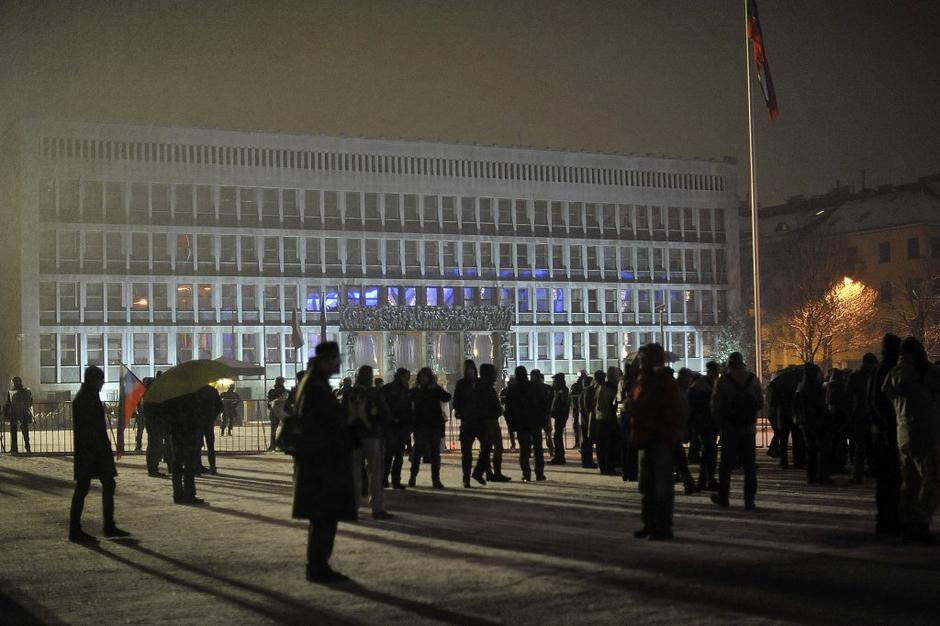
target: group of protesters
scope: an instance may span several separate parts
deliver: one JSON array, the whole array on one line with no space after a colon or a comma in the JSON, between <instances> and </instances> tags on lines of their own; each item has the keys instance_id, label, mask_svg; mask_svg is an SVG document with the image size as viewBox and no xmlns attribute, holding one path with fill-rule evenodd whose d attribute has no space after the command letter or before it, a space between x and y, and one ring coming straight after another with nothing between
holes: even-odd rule
<instances>
[{"instance_id":1,"label":"group of protesters","mask_svg":"<svg viewBox=\"0 0 940 626\"><path fill-rule=\"evenodd\" d=\"M546 465L567 464L565 432L571 418L581 466L640 483L642 525L633 536L655 540L672 539L675 484L681 482L686 495L708 490L715 505L729 507L732 471L742 469L744 510L755 510L757 490L756 449L757 418L765 396L757 376L747 370L741 353L732 353L725 363L708 362L705 374L668 367L665 350L658 344L643 345L635 359L589 376L582 371L570 389L563 374L555 374L549 385L540 371L519 366L499 393L495 367L467 360L452 393L443 388L430 367L413 373L400 367L386 384L366 365L334 391L329 381L340 370L340 352L335 342L322 342L290 391L279 381L268 395L269 409L278 411L270 445L294 455L294 516L310 520L307 577L314 582L335 582L347 579L328 565L338 522L357 519L361 499L367 496L373 519L389 520L383 490L416 488L422 463L430 463L431 487L442 490L441 457L449 403L458 421L463 487L512 480L503 471L503 417L511 440L517 443L522 483L546 481ZM923 346L913 338L884 337L881 361L869 353L857 371L830 375L826 381L812 362L799 368L798 383L787 385L781 373L768 383L768 417L776 434L770 450L787 469L791 441L795 468L806 470L809 483L828 484L841 465L853 464L852 483L874 474L878 512L876 532L920 543L932 543L929 526L940 495L938 460L940 368L930 364ZM160 405L143 405L150 440L159 447L148 455L148 471L155 472L152 462L166 457L172 474L174 502L197 504L194 477L201 467L200 450L224 405L219 393L209 385L194 394ZM69 535L75 541L90 540L80 528L81 507L91 478L100 478L104 487L105 535L124 536L113 520L114 467L98 394L104 379L100 369L91 366L75 402L76 482ZM690 471L690 460L699 464L697 480ZM410 474L403 483L406 460Z\"/></svg>"}]
</instances>

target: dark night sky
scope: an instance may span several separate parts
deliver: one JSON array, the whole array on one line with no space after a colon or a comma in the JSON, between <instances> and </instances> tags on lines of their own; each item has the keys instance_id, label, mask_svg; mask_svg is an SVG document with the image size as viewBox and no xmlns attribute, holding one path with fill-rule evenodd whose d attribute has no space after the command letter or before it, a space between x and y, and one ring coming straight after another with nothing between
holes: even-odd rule
<instances>
[{"instance_id":1,"label":"dark night sky","mask_svg":"<svg viewBox=\"0 0 940 626\"><path fill-rule=\"evenodd\" d=\"M738 156L743 190L746 176L743 0L526 1L320 2L256 1L51 2L0 0L0 128L23 116L187 126L256 129L710 157ZM755 92L759 198L766 204L792 194L824 192L838 180L858 186L861 167L867 168L869 186L940 172L940 1L763 0L760 5L767 49L780 101L781 117L771 124Z\"/></svg>"}]
</instances>

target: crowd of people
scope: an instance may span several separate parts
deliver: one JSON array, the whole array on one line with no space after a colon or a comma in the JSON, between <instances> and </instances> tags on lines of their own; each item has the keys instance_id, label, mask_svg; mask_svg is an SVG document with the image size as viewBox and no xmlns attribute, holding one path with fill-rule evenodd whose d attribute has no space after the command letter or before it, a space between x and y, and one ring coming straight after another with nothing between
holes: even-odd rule
<instances>
[{"instance_id":1,"label":"crowd of people","mask_svg":"<svg viewBox=\"0 0 940 626\"><path fill-rule=\"evenodd\" d=\"M716 506L729 507L732 471L742 470L744 509L755 510L758 484L756 457L757 420L766 395L757 376L748 370L740 353L732 353L724 364L709 361L704 374L669 367L662 346L648 343L625 367L580 374L569 389L563 373L552 376L550 385L540 371L519 366L499 392L495 367L467 360L451 394L428 367L415 374L401 367L386 384L366 365L334 391L329 381L340 370L340 351L334 342L322 342L291 390L279 378L267 396L271 427L270 449L280 449L294 456L294 516L310 520L307 576L311 581L336 582L346 578L328 566L338 521L356 520L362 499L367 497L373 519L390 520L383 491L417 487L422 462L430 465L430 486L442 490L441 457L449 404L458 422L463 488L505 481L502 418L517 452L522 483L546 481L546 466L568 464L566 430L571 419L580 466L639 483L642 525L633 536L655 540L672 539L675 485L680 482L686 495L707 490ZM766 386L767 416L775 434L768 451L786 469L805 470L809 484L831 484L833 473L847 472L853 484L874 476L877 508L876 532L916 543L933 543L929 525L940 498L938 451L940 442L940 365L930 363L924 348L916 339L885 335L880 359L867 353L857 371L832 370L826 378L813 362L776 373ZM194 477L203 471L215 473L214 428L221 414L223 435L231 427L238 398L232 387L222 394L208 384L197 392L160 404L141 404L148 436L147 473L159 477L159 462L166 459L172 478L174 503L199 505ZM90 366L73 404L76 484L71 510L69 539L77 542L95 540L81 529L81 512L92 478L103 484L105 536L126 536L114 523L115 468L99 393L104 379L101 369ZM3 413L18 416L27 395L16 379ZM209 469L200 463L203 442L209 450ZM699 463L696 478L689 464Z\"/></svg>"}]
</instances>

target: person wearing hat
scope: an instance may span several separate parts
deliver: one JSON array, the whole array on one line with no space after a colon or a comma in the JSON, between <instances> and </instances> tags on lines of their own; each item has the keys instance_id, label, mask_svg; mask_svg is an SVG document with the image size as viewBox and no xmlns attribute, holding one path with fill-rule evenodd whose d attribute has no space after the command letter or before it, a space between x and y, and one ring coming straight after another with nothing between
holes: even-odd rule
<instances>
[{"instance_id":1,"label":"person wearing hat","mask_svg":"<svg viewBox=\"0 0 940 626\"><path fill-rule=\"evenodd\" d=\"M552 378L552 399L550 411L550 415L553 422L553 441L554 453L552 458L548 463L552 465L562 465L566 463L565 455L564 434L570 409L570 398L568 389L565 383L565 373L555 373Z\"/></svg>"},{"instance_id":2,"label":"person wearing hat","mask_svg":"<svg viewBox=\"0 0 940 626\"><path fill-rule=\"evenodd\" d=\"M98 479L102 486L104 526L104 536L112 538L127 537L129 533L117 527L114 521L114 501L116 468L110 441L108 437L104 406L98 395L105 382L104 372L96 366L90 366L84 371L83 384L72 402L74 442L74 479L76 484L70 507L69 542L88 543L96 541L95 537L83 531L81 527L81 520L85 499L89 491L91 480Z\"/></svg>"},{"instance_id":3,"label":"person wearing hat","mask_svg":"<svg viewBox=\"0 0 940 626\"><path fill-rule=\"evenodd\" d=\"M358 514L358 500L351 469L354 442L351 428L339 402L330 386L329 377L339 372L341 362L338 344L334 342L324 342L317 345L314 357L309 361L304 379L300 383L297 394L298 435L294 460L294 494L292 516L296 519L309 519L306 577L308 581L326 584L348 581L348 577L333 570L329 565L339 521L356 521Z\"/></svg>"}]
</instances>

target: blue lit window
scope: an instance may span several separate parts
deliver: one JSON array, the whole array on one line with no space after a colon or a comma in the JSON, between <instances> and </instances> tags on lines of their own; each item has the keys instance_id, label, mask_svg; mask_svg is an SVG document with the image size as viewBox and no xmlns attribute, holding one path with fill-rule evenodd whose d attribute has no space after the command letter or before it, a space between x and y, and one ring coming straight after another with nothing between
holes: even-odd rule
<instances>
[{"instance_id":1,"label":"blue lit window","mask_svg":"<svg viewBox=\"0 0 940 626\"><path fill-rule=\"evenodd\" d=\"M512 269L501 269L498 275L502 278L507 278L512 277L513 274Z\"/></svg>"},{"instance_id":2,"label":"blue lit window","mask_svg":"<svg viewBox=\"0 0 940 626\"><path fill-rule=\"evenodd\" d=\"M367 287L365 291L365 305L368 307L374 307L378 306L379 295L379 291L378 287Z\"/></svg>"},{"instance_id":3,"label":"blue lit window","mask_svg":"<svg viewBox=\"0 0 940 626\"><path fill-rule=\"evenodd\" d=\"M426 302L428 306L438 306L438 293L436 287L427 287L426 290Z\"/></svg>"},{"instance_id":4,"label":"blue lit window","mask_svg":"<svg viewBox=\"0 0 940 626\"><path fill-rule=\"evenodd\" d=\"M416 306L416 292L415 288L404 288L404 294L405 306Z\"/></svg>"},{"instance_id":5,"label":"blue lit window","mask_svg":"<svg viewBox=\"0 0 940 626\"><path fill-rule=\"evenodd\" d=\"M633 308L632 303L632 291L628 289L623 289L625 290L621 290L621 303L620 303L622 312L632 312Z\"/></svg>"},{"instance_id":6,"label":"blue lit window","mask_svg":"<svg viewBox=\"0 0 940 626\"><path fill-rule=\"evenodd\" d=\"M493 288L489 287L481 287L479 293L480 291L480 301L484 304L492 304L493 292Z\"/></svg>"},{"instance_id":7,"label":"blue lit window","mask_svg":"<svg viewBox=\"0 0 940 626\"><path fill-rule=\"evenodd\" d=\"M353 287L351 288L347 288L347 304L354 306L359 305L361 301L361 290L357 287Z\"/></svg>"},{"instance_id":8,"label":"blue lit window","mask_svg":"<svg viewBox=\"0 0 940 626\"><path fill-rule=\"evenodd\" d=\"M321 303L321 298L319 290L313 291L311 290L307 292L306 301L306 310L316 312L320 311Z\"/></svg>"},{"instance_id":9,"label":"blue lit window","mask_svg":"<svg viewBox=\"0 0 940 626\"><path fill-rule=\"evenodd\" d=\"M550 272L546 269L535 269L534 274L535 278L543 279L548 277L549 273Z\"/></svg>"},{"instance_id":10,"label":"blue lit window","mask_svg":"<svg viewBox=\"0 0 940 626\"><path fill-rule=\"evenodd\" d=\"M553 306L553 311L556 313L565 313L565 304L564 289L560 288L556 288L552 290Z\"/></svg>"},{"instance_id":11,"label":"blue lit window","mask_svg":"<svg viewBox=\"0 0 940 626\"><path fill-rule=\"evenodd\" d=\"M388 305L393 306L398 306L400 303L400 292L399 287L389 287L387 291L387 301Z\"/></svg>"},{"instance_id":12,"label":"blue lit window","mask_svg":"<svg viewBox=\"0 0 940 626\"><path fill-rule=\"evenodd\" d=\"M548 312L548 289L544 288L535 288L536 302L536 311L540 313Z\"/></svg>"},{"instance_id":13,"label":"blue lit window","mask_svg":"<svg viewBox=\"0 0 940 626\"><path fill-rule=\"evenodd\" d=\"M337 287L328 287L326 290L324 300L326 308L326 311L335 311L338 309L339 295Z\"/></svg>"},{"instance_id":14,"label":"blue lit window","mask_svg":"<svg viewBox=\"0 0 940 626\"><path fill-rule=\"evenodd\" d=\"M528 290L527 288L521 288L517 290L518 300L518 310L521 312L530 312L530 307L529 303Z\"/></svg>"},{"instance_id":15,"label":"blue lit window","mask_svg":"<svg viewBox=\"0 0 940 626\"><path fill-rule=\"evenodd\" d=\"M445 307L452 308L454 307L454 289L451 287L443 287L443 302Z\"/></svg>"},{"instance_id":16,"label":"blue lit window","mask_svg":"<svg viewBox=\"0 0 940 626\"><path fill-rule=\"evenodd\" d=\"M470 287L464 287L463 290L463 299L465 305L472 305L474 300L474 289Z\"/></svg>"},{"instance_id":17,"label":"blue lit window","mask_svg":"<svg viewBox=\"0 0 940 626\"><path fill-rule=\"evenodd\" d=\"M620 275L621 279L624 280L634 280L635 276L633 271L622 271Z\"/></svg>"}]
</instances>

